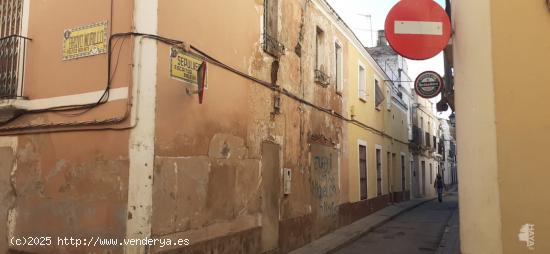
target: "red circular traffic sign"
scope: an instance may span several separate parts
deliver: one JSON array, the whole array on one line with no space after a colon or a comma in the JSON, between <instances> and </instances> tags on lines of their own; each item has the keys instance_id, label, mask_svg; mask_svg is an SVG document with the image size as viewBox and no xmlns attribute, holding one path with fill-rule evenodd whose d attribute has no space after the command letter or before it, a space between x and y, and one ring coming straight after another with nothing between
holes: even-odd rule
<instances>
[{"instance_id":1,"label":"red circular traffic sign","mask_svg":"<svg viewBox=\"0 0 550 254\"><path fill-rule=\"evenodd\" d=\"M418 76L415 81L415 91L420 97L428 99L436 97L442 90L443 86L443 80L441 76L437 73L432 71L425 71Z\"/></svg>"},{"instance_id":2,"label":"red circular traffic sign","mask_svg":"<svg viewBox=\"0 0 550 254\"><path fill-rule=\"evenodd\" d=\"M450 20L446 12L439 4L432 0L401 0L391 9L387 16L385 23L385 30L387 39L393 49L401 55L407 58L415 60L424 60L433 57L443 50L447 45L451 35L451 27Z\"/></svg>"}]
</instances>

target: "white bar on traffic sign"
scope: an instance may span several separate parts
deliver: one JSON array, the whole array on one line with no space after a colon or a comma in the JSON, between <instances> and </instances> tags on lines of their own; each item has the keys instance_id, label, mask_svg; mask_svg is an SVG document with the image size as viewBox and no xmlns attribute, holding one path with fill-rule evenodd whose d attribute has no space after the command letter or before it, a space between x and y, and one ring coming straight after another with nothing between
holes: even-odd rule
<instances>
[{"instance_id":1,"label":"white bar on traffic sign","mask_svg":"<svg viewBox=\"0 0 550 254\"><path fill-rule=\"evenodd\" d=\"M443 35L443 22L415 21L404 21L396 20L394 24L394 30L395 34L403 34L424 35Z\"/></svg>"}]
</instances>

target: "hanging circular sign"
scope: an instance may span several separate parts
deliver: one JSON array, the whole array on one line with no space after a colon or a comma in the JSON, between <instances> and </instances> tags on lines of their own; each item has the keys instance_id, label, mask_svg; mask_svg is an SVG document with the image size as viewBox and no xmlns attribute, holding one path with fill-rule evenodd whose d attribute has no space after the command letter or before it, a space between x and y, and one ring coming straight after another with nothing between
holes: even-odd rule
<instances>
[{"instance_id":1,"label":"hanging circular sign","mask_svg":"<svg viewBox=\"0 0 550 254\"><path fill-rule=\"evenodd\" d=\"M432 71L427 71L422 73L416 78L415 83L415 91L420 97L428 99L436 97L441 91L443 87L443 80L441 76L437 73Z\"/></svg>"}]
</instances>

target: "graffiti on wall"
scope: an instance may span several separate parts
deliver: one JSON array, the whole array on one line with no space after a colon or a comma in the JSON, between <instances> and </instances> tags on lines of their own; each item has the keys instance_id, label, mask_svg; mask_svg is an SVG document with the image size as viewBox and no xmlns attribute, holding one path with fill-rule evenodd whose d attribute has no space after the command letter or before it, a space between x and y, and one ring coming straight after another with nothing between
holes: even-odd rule
<instances>
[{"instance_id":1,"label":"graffiti on wall","mask_svg":"<svg viewBox=\"0 0 550 254\"><path fill-rule=\"evenodd\" d=\"M337 155L336 150L330 147L319 145L312 145L312 179L311 188L317 207L317 211L318 217L325 217L337 215L338 209L338 192L339 194L338 178Z\"/></svg>"}]
</instances>

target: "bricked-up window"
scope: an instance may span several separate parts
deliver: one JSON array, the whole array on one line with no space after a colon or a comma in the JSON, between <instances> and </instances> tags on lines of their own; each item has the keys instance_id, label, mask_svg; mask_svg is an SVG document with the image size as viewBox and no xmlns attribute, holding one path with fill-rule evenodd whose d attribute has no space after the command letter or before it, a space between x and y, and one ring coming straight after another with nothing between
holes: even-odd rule
<instances>
[{"instance_id":1,"label":"bricked-up window","mask_svg":"<svg viewBox=\"0 0 550 254\"><path fill-rule=\"evenodd\" d=\"M21 82L22 82L22 59L25 41L19 37L21 30L23 11L23 0L0 0L0 98L12 98L18 96Z\"/></svg>"},{"instance_id":2,"label":"bricked-up window","mask_svg":"<svg viewBox=\"0 0 550 254\"><path fill-rule=\"evenodd\" d=\"M359 65L358 70L358 91L359 99L366 101L367 96L366 89L366 76L365 69L363 66Z\"/></svg>"},{"instance_id":3,"label":"bricked-up window","mask_svg":"<svg viewBox=\"0 0 550 254\"><path fill-rule=\"evenodd\" d=\"M324 45L325 36L324 32L321 28L317 27L316 30L316 69L319 70L324 71L325 66Z\"/></svg>"},{"instance_id":4,"label":"bricked-up window","mask_svg":"<svg viewBox=\"0 0 550 254\"><path fill-rule=\"evenodd\" d=\"M315 50L316 57L315 58L315 63L314 78L316 83L326 86L330 83L330 79L327 73L326 59L325 50L325 35L324 31L320 28L316 27Z\"/></svg>"},{"instance_id":5,"label":"bricked-up window","mask_svg":"<svg viewBox=\"0 0 550 254\"><path fill-rule=\"evenodd\" d=\"M284 47L278 40L278 34L279 12L279 0L264 0L264 41L263 45L264 47L264 51L269 54L278 59L284 52Z\"/></svg>"},{"instance_id":6,"label":"bricked-up window","mask_svg":"<svg viewBox=\"0 0 550 254\"><path fill-rule=\"evenodd\" d=\"M366 146L363 145L359 145L359 160L360 180L360 190L361 200L363 200L367 199L367 153Z\"/></svg>"}]
</instances>

